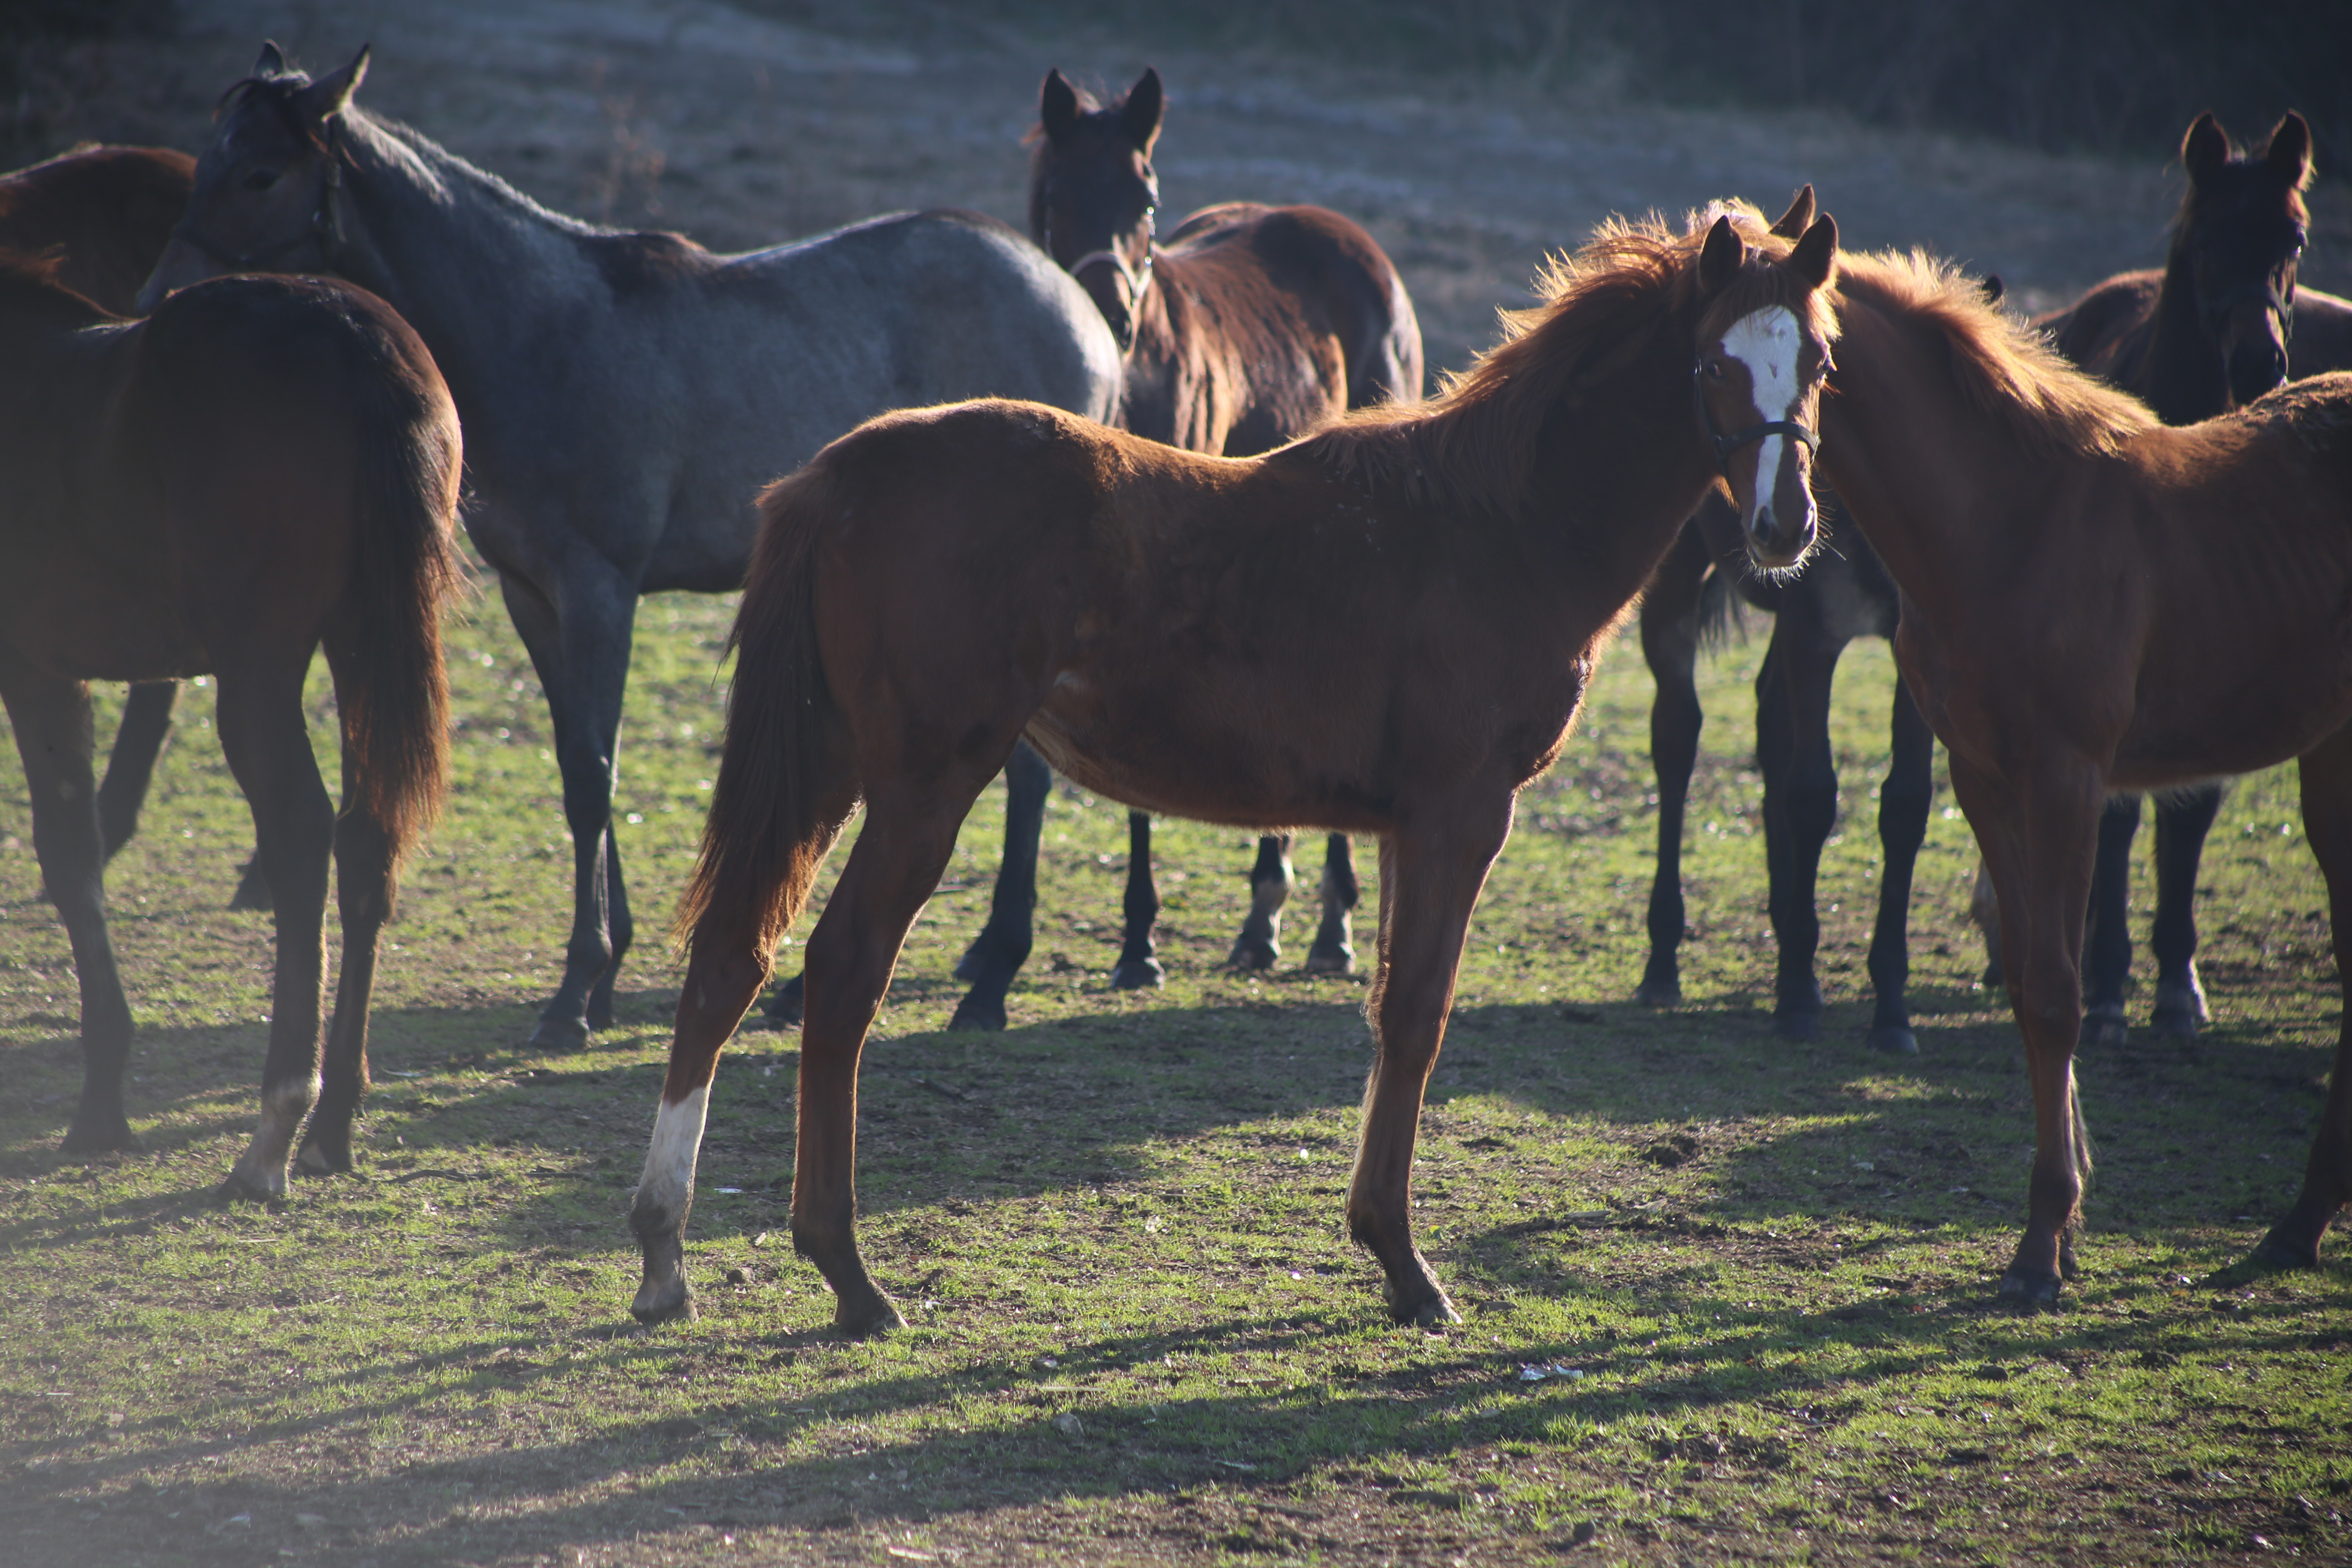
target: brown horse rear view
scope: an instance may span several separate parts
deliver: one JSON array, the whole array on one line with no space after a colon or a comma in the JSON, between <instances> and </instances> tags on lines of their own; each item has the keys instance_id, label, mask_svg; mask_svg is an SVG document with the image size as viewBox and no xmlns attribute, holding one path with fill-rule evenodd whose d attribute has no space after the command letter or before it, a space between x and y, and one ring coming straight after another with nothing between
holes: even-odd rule
<instances>
[{"instance_id":1,"label":"brown horse rear view","mask_svg":"<svg viewBox=\"0 0 2352 1568\"><path fill-rule=\"evenodd\" d=\"M1735 433L1731 480L1773 498L1748 509L1759 552L1787 565L1813 537L1804 445L1784 437L1811 415L1822 363L1746 364L1719 340L1722 325L1824 277L1835 232L1818 228L1792 247L1744 208L1676 236L1655 225L1609 229L1561 277L1556 300L1434 405L1373 410L1259 459L1202 458L1025 403L975 402L872 420L771 490L737 633L741 652L703 854L680 915L691 949L668 1072L632 1219L646 1258L635 1312L650 1321L688 1308L681 1244L715 1060L764 979L775 941L799 913L817 865L863 794L866 825L808 944L793 1232L835 1291L838 1327L872 1332L899 1321L857 1254L853 1176L857 1058L907 931L946 865L966 811L1022 737L1082 786L1143 809L1256 827L1313 825L1382 837L1379 963L1369 1005L1378 1046L1347 1218L1381 1264L1398 1320L1435 1323L1454 1312L1412 1243L1408 1181L1423 1089L1440 1042L1468 921L1522 786L1563 746L1599 650L1717 471L1706 422Z\"/></svg>"},{"instance_id":2,"label":"brown horse rear view","mask_svg":"<svg viewBox=\"0 0 2352 1568\"><path fill-rule=\"evenodd\" d=\"M282 1193L294 1135L319 1102L303 1152L309 1169L348 1169L350 1122L366 1086L365 1039L378 930L390 914L399 860L434 817L446 784L446 699L437 622L457 576L451 535L462 458L457 416L436 367L405 324L373 295L339 282L253 278L226 279L174 295L147 322L119 322L21 263L0 268L0 687L29 777L40 868L72 940L82 993L85 1087L65 1147L90 1151L132 1144L121 1094L132 1024L105 929L87 681L215 675L221 744L254 814L260 860L276 896L278 953L259 1131L228 1178L236 1195ZM335 814L313 762L301 704L305 673L322 644L335 684L342 728L344 807ZM321 1099L322 922L331 846L339 869L344 959Z\"/></svg>"}]
</instances>

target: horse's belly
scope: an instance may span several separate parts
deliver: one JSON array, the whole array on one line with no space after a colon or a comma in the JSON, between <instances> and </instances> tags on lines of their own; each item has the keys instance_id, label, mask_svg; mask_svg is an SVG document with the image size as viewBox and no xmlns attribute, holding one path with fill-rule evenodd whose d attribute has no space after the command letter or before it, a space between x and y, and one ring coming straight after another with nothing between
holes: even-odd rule
<instances>
[{"instance_id":1,"label":"horse's belly","mask_svg":"<svg viewBox=\"0 0 2352 1568\"><path fill-rule=\"evenodd\" d=\"M78 593L50 577L35 577L0 602L0 624L7 642L37 667L58 678L78 680L159 680L206 673L210 668L206 654L173 606L150 602L145 596Z\"/></svg>"}]
</instances>

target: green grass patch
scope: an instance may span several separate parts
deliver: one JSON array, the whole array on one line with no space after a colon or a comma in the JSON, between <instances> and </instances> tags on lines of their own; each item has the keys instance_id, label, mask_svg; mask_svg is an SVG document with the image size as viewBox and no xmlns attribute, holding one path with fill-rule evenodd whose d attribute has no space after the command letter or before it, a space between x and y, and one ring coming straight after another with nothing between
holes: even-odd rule
<instances>
[{"instance_id":1,"label":"green grass patch","mask_svg":"<svg viewBox=\"0 0 2352 1568\"><path fill-rule=\"evenodd\" d=\"M1001 1037L946 1035L955 959L984 915L1003 818L992 789L911 942L866 1059L861 1170L866 1257L913 1326L877 1344L834 1341L825 1289L785 1239L797 1037L747 1033L721 1064L688 1248L700 1320L644 1331L625 1315L636 1265L624 1217L656 1094L677 972L662 941L716 765L727 600L662 596L641 613L617 809L640 929L613 1030L570 1056L521 1048L564 942L571 868L541 694L494 598L453 629L458 795L410 874L381 978L360 1171L262 1210L209 1201L253 1120L271 945L267 920L225 910L251 828L209 733L209 689L189 689L142 831L110 875L115 929L141 1030L129 1104L145 1152L87 1163L54 1152L79 1081L70 957L40 893L21 777L0 787L0 1562L666 1563L686 1561L1411 1561L2147 1563L2352 1552L2352 1282L2344 1268L2214 1284L2292 1192L2317 1109L2339 1011L2323 890L2300 842L2291 773L2242 783L2209 850L2200 913L2216 1026L2192 1046L2145 1037L2081 1063L2101 1165L2087 1204L2086 1277L2057 1313L2015 1316L1989 1299L2022 1213L2031 1119L2013 1026L1977 985L1968 831L1939 794L1913 912L1917 1059L1874 1057L1862 1045L1891 663L1882 644L1848 653L1835 724L1846 817L1823 862L1823 1039L1775 1041L1749 698L1760 637L1706 667L1710 724L1691 812L1684 1008L1635 1008L1652 843L1646 675L1630 646L1611 659L1560 769L1531 790L1480 911L1423 1126L1417 1187L1423 1243L1468 1321L1442 1334L1392 1329L1339 1220L1368 1052L1360 982L1298 977L1310 868L1274 978L1219 970L1246 905L1244 835L1188 823L1160 828L1166 992L1113 993L1124 809L1058 789L1047 819L1037 947ZM319 683L313 731L329 763L331 712Z\"/></svg>"}]
</instances>

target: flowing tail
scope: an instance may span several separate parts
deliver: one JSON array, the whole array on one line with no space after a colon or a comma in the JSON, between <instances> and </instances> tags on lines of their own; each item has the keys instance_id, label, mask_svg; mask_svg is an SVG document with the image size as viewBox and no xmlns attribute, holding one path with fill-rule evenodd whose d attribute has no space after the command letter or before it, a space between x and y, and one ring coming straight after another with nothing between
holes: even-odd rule
<instances>
[{"instance_id":1,"label":"flowing tail","mask_svg":"<svg viewBox=\"0 0 2352 1568\"><path fill-rule=\"evenodd\" d=\"M463 467L461 437L455 406L422 344L370 341L382 356L359 384L360 488L350 655L334 669L347 763L341 810L371 817L388 839L392 874L436 817L449 788L448 691L441 642L442 611L464 581L453 537Z\"/></svg>"},{"instance_id":2,"label":"flowing tail","mask_svg":"<svg viewBox=\"0 0 2352 1568\"><path fill-rule=\"evenodd\" d=\"M841 506L831 469L822 455L800 473L769 487L759 500L761 527L730 645L738 654L722 755L698 863L681 900L673 937L690 952L710 942L751 947L763 969L805 905L822 863L859 802L859 784L849 729L826 678L817 643L814 611L814 544L819 529Z\"/></svg>"}]
</instances>

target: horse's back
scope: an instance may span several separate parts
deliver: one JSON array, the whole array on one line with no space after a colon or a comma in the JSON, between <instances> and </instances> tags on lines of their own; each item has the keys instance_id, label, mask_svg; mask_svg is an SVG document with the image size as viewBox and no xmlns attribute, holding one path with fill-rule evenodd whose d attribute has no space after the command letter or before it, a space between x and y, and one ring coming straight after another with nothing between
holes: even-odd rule
<instances>
[{"instance_id":1,"label":"horse's back","mask_svg":"<svg viewBox=\"0 0 2352 1568\"><path fill-rule=\"evenodd\" d=\"M2114 381L2132 367L2125 362L2142 341L2152 320L2164 275L2159 271L2147 270L2116 275L2096 286L2071 306L2036 317L2032 324L2047 335L2060 353L2086 371Z\"/></svg>"},{"instance_id":2,"label":"horse's back","mask_svg":"<svg viewBox=\"0 0 2352 1568\"><path fill-rule=\"evenodd\" d=\"M1338 341L1346 362L1346 407L1418 400L1423 375L1423 346L1415 311L1400 275L1373 237L1352 219L1320 206L1232 203L1206 208L1188 216L1170 238L1164 258L1178 268L1213 266L1229 252L1241 251L1273 287L1311 304Z\"/></svg>"},{"instance_id":3,"label":"horse's back","mask_svg":"<svg viewBox=\"0 0 2352 1568\"><path fill-rule=\"evenodd\" d=\"M0 177L0 248L25 253L55 252L60 259L56 280L119 316L134 313L136 294L162 254L184 210L194 182L194 160L183 153L161 148L97 147L78 150Z\"/></svg>"},{"instance_id":4,"label":"horse's back","mask_svg":"<svg viewBox=\"0 0 2352 1568\"><path fill-rule=\"evenodd\" d=\"M846 421L816 434L819 442L884 409L985 397L1005 397L1044 403L1102 421L1115 415L1120 371L1118 349L1082 290L1015 230L982 214L945 210L886 216L795 244L726 258L709 282L713 302L730 299L782 311L816 377L834 372L843 398L864 405Z\"/></svg>"},{"instance_id":5,"label":"horse's back","mask_svg":"<svg viewBox=\"0 0 2352 1568\"><path fill-rule=\"evenodd\" d=\"M2320 290L2298 287L2295 296L2294 333L2289 347L2290 374L2298 377L2327 372L2352 370L2352 301Z\"/></svg>"}]
</instances>

